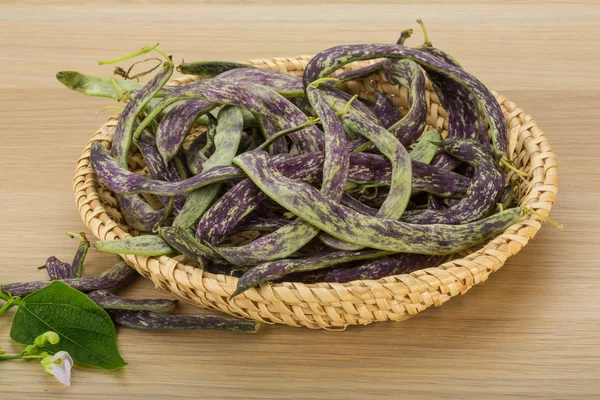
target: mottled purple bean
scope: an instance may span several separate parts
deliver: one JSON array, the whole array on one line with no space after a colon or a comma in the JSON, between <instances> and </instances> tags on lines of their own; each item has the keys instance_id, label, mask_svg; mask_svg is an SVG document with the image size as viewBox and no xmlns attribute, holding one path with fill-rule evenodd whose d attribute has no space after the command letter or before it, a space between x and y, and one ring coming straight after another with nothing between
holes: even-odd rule
<instances>
[{"instance_id":1,"label":"mottled purple bean","mask_svg":"<svg viewBox=\"0 0 600 400\"><path fill-rule=\"evenodd\" d=\"M443 149L460 160L468 163L475 168L475 174L465 197L450 207L442 210L417 210L408 212L403 215L402 221L420 224L462 224L476 220L489 214L494 208L504 184L504 177L493 154L486 152L485 148L476 141L448 140L438 143Z\"/></svg>"},{"instance_id":2,"label":"mottled purple bean","mask_svg":"<svg viewBox=\"0 0 600 400\"><path fill-rule=\"evenodd\" d=\"M156 140L153 135L145 131L135 143L143 157L151 177L156 180L176 182L181 180L177 167L173 161L165 164L156 145ZM183 196L175 196L173 208L175 212L179 212L183 206L185 199ZM168 196L160 196L161 201L166 205L169 203L170 199Z\"/></svg>"},{"instance_id":3,"label":"mottled purple bean","mask_svg":"<svg viewBox=\"0 0 600 400\"><path fill-rule=\"evenodd\" d=\"M409 91L408 96L409 107L404 117L398 120L392 125L386 128L396 136L404 146L408 146L415 142L421 135L425 129L426 125L427 111L427 106L425 94L425 78L422 71L417 64L409 60L390 60L385 61L384 68L384 72L390 83L400 85L407 87Z\"/></svg>"},{"instance_id":4,"label":"mottled purple bean","mask_svg":"<svg viewBox=\"0 0 600 400\"><path fill-rule=\"evenodd\" d=\"M114 310L109 310L108 313L116 324L132 328L148 330L177 330L202 329L237 332L256 333L261 323L254 321L249 321L231 317L212 315L175 315L155 313L148 311Z\"/></svg>"},{"instance_id":5,"label":"mottled purple bean","mask_svg":"<svg viewBox=\"0 0 600 400\"><path fill-rule=\"evenodd\" d=\"M110 288L118 286L122 284L136 273L135 270L128 266L125 262L121 261L111 268L96 276L60 280L75 289L85 292ZM0 290L5 293L9 293L13 296L22 296L50 285L52 281L35 281L37 282L16 283L5 285L0 285Z\"/></svg>"},{"instance_id":6,"label":"mottled purple bean","mask_svg":"<svg viewBox=\"0 0 600 400\"><path fill-rule=\"evenodd\" d=\"M342 196L349 169L349 157L347 152L346 138L342 124L332 108L328 105L324 96L314 87L308 87L307 96L312 106L322 122L325 134L325 155L323 165L323 175L321 187L321 192L335 202L339 202ZM237 247L213 247L218 254L232 264L245 266L285 258L297 251L311 240L319 233L319 229L301 220L296 220L283 227L246 245ZM197 237L203 234L197 232Z\"/></svg>"},{"instance_id":7,"label":"mottled purple bean","mask_svg":"<svg viewBox=\"0 0 600 400\"><path fill-rule=\"evenodd\" d=\"M206 143L206 135L200 135L194 139L185 153L186 157L186 163L188 168L193 175L196 175L202 171L204 162L208 159L203 154L199 152Z\"/></svg>"},{"instance_id":8,"label":"mottled purple bean","mask_svg":"<svg viewBox=\"0 0 600 400\"><path fill-rule=\"evenodd\" d=\"M199 116L208 112L215 107L214 103L200 99L189 99L178 103L170 110L160 122L156 134L156 145L165 163L168 163L179 151L185 139L190 132L194 122Z\"/></svg>"},{"instance_id":9,"label":"mottled purple bean","mask_svg":"<svg viewBox=\"0 0 600 400\"><path fill-rule=\"evenodd\" d=\"M80 243L71 263L71 272L67 278L81 278L83 269L83 264L86 258L90 245L90 244L84 232L78 234L70 232L66 232L69 237L79 239Z\"/></svg>"},{"instance_id":10,"label":"mottled purple bean","mask_svg":"<svg viewBox=\"0 0 600 400\"><path fill-rule=\"evenodd\" d=\"M161 238L170 246L175 249L202 268L205 268L210 260L220 256L210 248L202 244L196 240L192 232L186 229L178 227L165 227L163 228L159 228L158 232Z\"/></svg>"},{"instance_id":11,"label":"mottled purple bean","mask_svg":"<svg viewBox=\"0 0 600 400\"><path fill-rule=\"evenodd\" d=\"M72 278L72 268L70 264L61 261L55 257L51 255L46 261L45 266L39 268L45 268L51 280L59 280L68 279Z\"/></svg>"},{"instance_id":12,"label":"mottled purple bean","mask_svg":"<svg viewBox=\"0 0 600 400\"><path fill-rule=\"evenodd\" d=\"M225 79L230 79L252 83L269 87L285 97L300 97L304 96L304 89L301 78L288 74L276 71L261 69L236 68L218 75L218 78Z\"/></svg>"},{"instance_id":13,"label":"mottled purple bean","mask_svg":"<svg viewBox=\"0 0 600 400\"><path fill-rule=\"evenodd\" d=\"M307 116L292 103L270 88L246 82L240 82L217 78L213 78L195 82L191 85L180 86L164 99L164 105L176 98L200 98L217 103L242 106L254 113L269 118L282 129L289 129L307 122ZM323 135L316 126L309 126L290 135L291 139L296 143L301 151L306 153L321 150L323 146Z\"/></svg>"},{"instance_id":14,"label":"mottled purple bean","mask_svg":"<svg viewBox=\"0 0 600 400\"><path fill-rule=\"evenodd\" d=\"M177 300L159 299L130 299L117 296L105 290L97 290L89 293L86 295L90 298L98 305L105 310L141 310L157 312L167 312L172 310L177 304Z\"/></svg>"},{"instance_id":15,"label":"mottled purple bean","mask_svg":"<svg viewBox=\"0 0 600 400\"><path fill-rule=\"evenodd\" d=\"M285 178L275 167L265 152L253 151L238 155L233 162L242 168L248 176L262 191L279 204L297 216L337 238L353 244L389 251L437 255L453 253L472 246L496 234L517 221L520 217L522 210L518 208L508 210L479 221L460 225L415 225L392 220L385 220L362 214L332 201L310 185Z\"/></svg>"},{"instance_id":16,"label":"mottled purple bean","mask_svg":"<svg viewBox=\"0 0 600 400\"><path fill-rule=\"evenodd\" d=\"M279 127L274 122L267 118L259 118L259 124L265 138L265 140L276 134L280 131ZM270 148L270 154L274 155L281 154L286 154L288 151L288 145L285 137L280 137L271 144Z\"/></svg>"},{"instance_id":17,"label":"mottled purple bean","mask_svg":"<svg viewBox=\"0 0 600 400\"><path fill-rule=\"evenodd\" d=\"M378 58L392 58L409 59L416 62L427 71L437 72L452 79L468 89L475 97L481 106L490 126L490 132L495 150L498 154L505 154L507 149L507 128L501 108L489 89L473 76L459 68L443 61L425 52L398 45L375 44L371 45L344 45L331 48L320 53L311 60L305 68L303 78L305 87L312 82L328 75L344 65L354 61Z\"/></svg>"},{"instance_id":18,"label":"mottled purple bean","mask_svg":"<svg viewBox=\"0 0 600 400\"><path fill-rule=\"evenodd\" d=\"M407 151L397 138L381 126L370 122L364 119L350 115L344 119L343 124L350 126L350 130L359 132L372 142L384 156L390 160L392 166L390 190L385 200L378 211L377 217L387 219L396 220L400 218L406 208L411 195L412 181L412 169L411 160ZM351 244L323 233L318 237L321 241L331 247L342 250L359 250L363 247Z\"/></svg>"},{"instance_id":19,"label":"mottled purple bean","mask_svg":"<svg viewBox=\"0 0 600 400\"><path fill-rule=\"evenodd\" d=\"M328 282L343 283L360 280L374 280L394 275L405 274L418 270L436 266L446 258L446 256L425 255L417 254L397 253L381 259L370 261L357 265L342 266L316 271L309 273L301 273L291 274L285 277L286 282L300 282L305 283Z\"/></svg>"},{"instance_id":20,"label":"mottled purple bean","mask_svg":"<svg viewBox=\"0 0 600 400\"><path fill-rule=\"evenodd\" d=\"M264 263L256 266L248 270L239 280L235 292L230 296L233 297L260 283L271 281L291 273L298 272L308 272L326 268L333 265L360 260L377 258L386 256L391 254L390 252L377 250L364 250L362 251L328 251L308 257L299 259L285 259Z\"/></svg>"},{"instance_id":21,"label":"mottled purple bean","mask_svg":"<svg viewBox=\"0 0 600 400\"><path fill-rule=\"evenodd\" d=\"M264 216L258 215L259 216L250 215L241 221L234 227L233 232L249 231L272 232L290 223L290 220L283 218L271 216Z\"/></svg>"},{"instance_id":22,"label":"mottled purple bean","mask_svg":"<svg viewBox=\"0 0 600 400\"><path fill-rule=\"evenodd\" d=\"M184 74L193 75L198 75L208 77L214 77L223 73L240 68L245 69L255 69L256 67L252 65L243 63L226 61L202 61L198 62L183 62L177 66L177 71L178 71Z\"/></svg>"},{"instance_id":23,"label":"mottled purple bean","mask_svg":"<svg viewBox=\"0 0 600 400\"><path fill-rule=\"evenodd\" d=\"M340 203L354 210L367 215L376 216L378 212L378 209L368 206L351 196L345 193Z\"/></svg>"},{"instance_id":24,"label":"mottled purple bean","mask_svg":"<svg viewBox=\"0 0 600 400\"><path fill-rule=\"evenodd\" d=\"M118 162L122 166L126 168L129 151L133 136L134 126L137 120L137 116L142 112L151 99L158 93L171 77L173 70L173 64L165 61L162 71L155 75L150 82L140 89L136 91L129 102L125 107L119 119L112 142L111 154ZM131 227L140 231L150 231L155 224L163 218L164 213L159 210L155 210L138 196L134 195L129 196L116 194L116 198L121 212L127 223Z\"/></svg>"},{"instance_id":25,"label":"mottled purple bean","mask_svg":"<svg viewBox=\"0 0 600 400\"><path fill-rule=\"evenodd\" d=\"M383 126L383 127L387 129L402 119L402 115L399 109L390 98L373 86L371 86L376 98L375 102L375 106L374 110L375 114Z\"/></svg>"}]
</instances>

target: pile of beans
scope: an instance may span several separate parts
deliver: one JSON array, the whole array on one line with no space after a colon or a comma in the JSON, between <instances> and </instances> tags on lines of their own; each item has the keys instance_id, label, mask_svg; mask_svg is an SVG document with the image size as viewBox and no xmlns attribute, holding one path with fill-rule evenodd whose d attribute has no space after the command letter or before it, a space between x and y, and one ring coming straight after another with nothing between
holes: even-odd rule
<instances>
[{"instance_id":1,"label":"pile of beans","mask_svg":"<svg viewBox=\"0 0 600 400\"><path fill-rule=\"evenodd\" d=\"M434 266L456 253L498 234L520 218L521 208L511 208L513 193L506 180L507 127L500 106L488 88L467 72L451 56L427 43L414 48L403 45L411 31L404 31L397 44L342 45L322 51L307 64L302 78L231 62L182 63L179 71L207 77L181 86L167 86L175 66L167 56L159 71L144 87L132 81L90 77L73 72L60 72L57 78L68 87L89 94L126 100L109 152L99 141L92 144L91 163L99 179L115 193L122 215L130 228L148 233L121 241L99 241L94 247L106 252L155 256L182 254L207 271L240 277L234 296L260 283L270 281L319 282L345 282L358 279L372 279ZM374 87L375 102L359 99L337 88L340 83L376 74L381 73L390 83L408 88L408 105L402 114L392 100ZM446 139L435 129L427 130L426 76L450 118ZM150 177L129 171L127 164L132 144L143 155ZM224 244L241 231L261 232L256 239L239 247ZM347 63L371 59L380 60L367 67L329 77ZM199 123L206 126L206 132L194 138L190 136ZM160 208L145 200L150 196L160 200Z\"/></svg>"}]
</instances>

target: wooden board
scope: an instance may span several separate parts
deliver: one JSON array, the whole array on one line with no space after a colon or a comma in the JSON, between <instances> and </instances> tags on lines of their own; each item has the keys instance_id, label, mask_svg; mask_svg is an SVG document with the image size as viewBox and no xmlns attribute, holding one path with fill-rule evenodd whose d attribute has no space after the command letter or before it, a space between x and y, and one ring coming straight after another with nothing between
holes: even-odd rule
<instances>
[{"instance_id":1,"label":"wooden board","mask_svg":"<svg viewBox=\"0 0 600 400\"><path fill-rule=\"evenodd\" d=\"M204 332L142 332L119 327L118 344L129 366L117 372L75 368L70 389L62 387L35 362L0 362L0 393L4 399L45 398L83 399L126 398L286 399L455 398L489 399L502 398L576 399L599 398L600 328L600 193L598 115L600 107L600 45L600 9L595 1L474 2L449 1L369 4L365 2L183 2L169 7L144 1L104 3L64 1L51 5L45 2L1 2L0 9L0 219L1 283L45 278L45 272L36 270L51 254L68 261L78 245L62 232L85 230L74 204L70 184L76 161L87 139L110 114L95 115L109 100L85 97L62 88L53 77L61 69L108 75L110 68L98 66L96 60L120 56L157 41L176 60L237 60L312 53L342 43L394 42L400 31L411 26L416 32L409 44L419 44L423 38L414 20L419 16L426 21L434 44L450 52L472 73L530 113L545 131L558 156L561 187L551 216L566 225L562 231L547 225L526 248L486 282L463 296L405 322L352 327L341 333L265 325L257 335ZM0 319L0 346L10 354L22 349L8 338L12 312ZM153 290L151 282L140 279L122 293L134 297L165 297ZM93 275L113 264L113 257L91 252L85 272ZM189 305L182 305L181 313L203 312Z\"/></svg>"}]
</instances>

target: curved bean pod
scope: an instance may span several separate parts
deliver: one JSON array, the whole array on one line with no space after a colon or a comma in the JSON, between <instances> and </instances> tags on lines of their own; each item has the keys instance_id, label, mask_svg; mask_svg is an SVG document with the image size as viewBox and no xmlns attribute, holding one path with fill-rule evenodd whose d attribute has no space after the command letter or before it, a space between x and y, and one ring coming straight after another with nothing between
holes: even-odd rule
<instances>
[{"instance_id":1,"label":"curved bean pod","mask_svg":"<svg viewBox=\"0 0 600 400\"><path fill-rule=\"evenodd\" d=\"M193 86L186 85L178 87L174 90L163 100L163 105L178 98L200 98L217 103L242 106L254 113L269 118L282 129L289 129L305 123L309 120L304 113L288 100L270 88L246 82L238 82L217 78L196 81ZM294 141L301 151L306 153L323 149L323 135L317 127L309 126L290 135L290 138ZM160 110L159 105L155 110Z\"/></svg>"},{"instance_id":2,"label":"curved bean pod","mask_svg":"<svg viewBox=\"0 0 600 400\"><path fill-rule=\"evenodd\" d=\"M254 69L258 68L252 65L238 62L218 61L202 61L198 62L183 62L177 66L177 71L182 72L180 73L191 75L199 75L209 77L214 77L223 73L240 68L243 69Z\"/></svg>"},{"instance_id":3,"label":"curved bean pod","mask_svg":"<svg viewBox=\"0 0 600 400\"><path fill-rule=\"evenodd\" d=\"M203 168L208 171L215 167L227 166L231 165L231 161L236 155L241 139L243 128L243 118L239 107L227 106L221 109L218 116L218 123L216 129L216 134L214 139L215 147L215 151L204 164ZM218 183L197 189L188 194L186 201L182 209L173 221L173 225L186 228L190 227L197 221L213 202L221 187Z\"/></svg>"},{"instance_id":4,"label":"curved bean pod","mask_svg":"<svg viewBox=\"0 0 600 400\"><path fill-rule=\"evenodd\" d=\"M362 214L334 202L309 185L294 181L282 176L269 159L266 153L259 151L253 151L237 156L233 162L241 167L257 186L272 199L297 216L337 238L358 245L389 251L426 254L450 254L469 247L490 237L514 223L521 217L521 208L514 208L476 222L458 225L415 225L392 220L383 220Z\"/></svg>"},{"instance_id":5,"label":"curved bean pod","mask_svg":"<svg viewBox=\"0 0 600 400\"><path fill-rule=\"evenodd\" d=\"M284 218L272 217L267 217L258 215L256 216L250 215L242 220L234 227L233 232L250 231L271 232L283 227L290 223L290 220Z\"/></svg>"},{"instance_id":6,"label":"curved bean pod","mask_svg":"<svg viewBox=\"0 0 600 400\"><path fill-rule=\"evenodd\" d=\"M248 270L239 280L236 289L230 298L234 297L252 287L264 282L272 281L281 277L292 273L313 271L329 267L330 266L348 262L376 258L386 256L393 253L387 251L373 250L364 250L362 251L344 251L326 252L312 256L300 259L286 259L269 262L258 265Z\"/></svg>"},{"instance_id":7,"label":"curved bean pod","mask_svg":"<svg viewBox=\"0 0 600 400\"><path fill-rule=\"evenodd\" d=\"M174 253L174 249L162 240L156 235L140 235L142 236L129 237L124 239L106 240L101 240L94 242L94 249L101 252L116 254L127 254L147 256L153 256L170 255Z\"/></svg>"},{"instance_id":8,"label":"curved bean pod","mask_svg":"<svg viewBox=\"0 0 600 400\"><path fill-rule=\"evenodd\" d=\"M420 224L456 224L474 221L489 214L494 208L499 195L504 185L504 177L493 155L485 151L482 145L474 141L447 140L438 144L443 149L457 158L472 165L475 169L475 174L465 197L450 207L442 210L422 210L407 212L403 217L401 221Z\"/></svg>"},{"instance_id":9,"label":"curved bean pod","mask_svg":"<svg viewBox=\"0 0 600 400\"><path fill-rule=\"evenodd\" d=\"M153 330L176 330L203 329L224 331L254 333L259 329L260 323L232 317L228 317L217 315L175 315L155 313L150 311L112 310L107 311L115 323L124 326L138 329Z\"/></svg>"},{"instance_id":10,"label":"curved bean pod","mask_svg":"<svg viewBox=\"0 0 600 400\"><path fill-rule=\"evenodd\" d=\"M165 163L168 163L179 151L185 139L190 132L193 124L197 119L199 115L205 114L215 107L215 104L201 99L189 99L178 103L170 110L160 122L156 134L156 145Z\"/></svg>"},{"instance_id":11,"label":"curved bean pod","mask_svg":"<svg viewBox=\"0 0 600 400\"><path fill-rule=\"evenodd\" d=\"M111 154L123 167L127 168L127 159L133 135L134 126L138 116L144 109L148 103L161 89L169 80L173 71L173 63L164 62L162 71L155 75L150 82L134 93L130 101L125 107L119 119L113 138L111 150ZM138 196L132 195L131 196L115 194L120 210L128 225L137 230L142 231L150 231L156 223L162 220L165 213L161 210L155 210Z\"/></svg>"},{"instance_id":12,"label":"curved bean pod","mask_svg":"<svg viewBox=\"0 0 600 400\"><path fill-rule=\"evenodd\" d=\"M71 270L69 274L66 278L80 278L82 274L83 264L85 260L90 246L90 242L88 240L86 236L83 232L78 234L67 232L67 235L72 238L77 238L81 241L71 263ZM52 279L56 279L51 276L49 270L48 272ZM63 278L57 278L60 279L65 279Z\"/></svg>"},{"instance_id":13,"label":"curved bean pod","mask_svg":"<svg viewBox=\"0 0 600 400\"><path fill-rule=\"evenodd\" d=\"M309 273L299 273L287 275L285 280L289 282L301 282L305 283L328 282L344 283L359 280L371 280L380 279L389 276L401 274L406 274L418 270L436 266L446 258L446 256L442 256L400 253L396 253L382 259L370 261L354 266L346 266L342 265Z\"/></svg>"},{"instance_id":14,"label":"curved bean pod","mask_svg":"<svg viewBox=\"0 0 600 400\"><path fill-rule=\"evenodd\" d=\"M349 162L345 134L340 121L335 113L326 102L325 98L315 87L308 87L307 96L312 106L322 122L325 134L325 155L323 165L323 175L321 187L321 192L337 203L341 199L348 174ZM283 227L244 246L234 247L212 248L229 262L236 265L254 265L258 263L285 258L297 251L311 240L319 233L319 229L301 220L296 220ZM197 236L202 234L197 232Z\"/></svg>"},{"instance_id":15,"label":"curved bean pod","mask_svg":"<svg viewBox=\"0 0 600 400\"><path fill-rule=\"evenodd\" d=\"M264 136L266 140L280 131L279 127L273 122L267 118L259 118L259 124ZM285 137L280 137L271 144L270 149L270 153L274 155L281 154L288 154L288 145L286 141Z\"/></svg>"},{"instance_id":16,"label":"curved bean pod","mask_svg":"<svg viewBox=\"0 0 600 400\"><path fill-rule=\"evenodd\" d=\"M207 139L206 135L200 135L194 139L187 150L185 154L187 167L193 175L196 175L202 171L204 162L208 159L205 155L199 152L205 144Z\"/></svg>"},{"instance_id":17,"label":"curved bean pod","mask_svg":"<svg viewBox=\"0 0 600 400\"><path fill-rule=\"evenodd\" d=\"M402 115L397 107L390 98L373 86L371 86L376 98L374 112L377 117L383 126L383 127L387 129L392 126L397 122L402 119Z\"/></svg>"},{"instance_id":18,"label":"curved bean pod","mask_svg":"<svg viewBox=\"0 0 600 400\"><path fill-rule=\"evenodd\" d=\"M344 119L344 124L350 126L351 130L360 132L376 146L386 158L390 160L392 167L390 190L385 200L377 213L377 217L386 219L395 220L399 219L405 210L411 195L412 179L412 167L410 158L407 151L397 138L381 126L351 115ZM342 250L360 250L362 246L357 246L332 237L328 235L322 234L319 238L324 243L331 247Z\"/></svg>"},{"instance_id":19,"label":"curved bean pod","mask_svg":"<svg viewBox=\"0 0 600 400\"><path fill-rule=\"evenodd\" d=\"M307 223L300 219L297 219L269 234L261 237L245 245L236 247L225 247L211 246L212 249L228 262L237 266L251 266L269 261L276 260L287 257L299 250L311 240L319 233L319 229Z\"/></svg>"},{"instance_id":20,"label":"curved bean pod","mask_svg":"<svg viewBox=\"0 0 600 400\"><path fill-rule=\"evenodd\" d=\"M105 290L97 290L89 293L86 295L90 298L98 305L105 310L141 310L159 312L166 312L172 310L177 303L177 300L159 299L130 299L117 296Z\"/></svg>"},{"instance_id":21,"label":"curved bean pod","mask_svg":"<svg viewBox=\"0 0 600 400\"><path fill-rule=\"evenodd\" d=\"M156 145L155 139L153 135L145 131L135 143L142 155L152 178L156 180L176 182L181 180L176 165L172 162L165 164ZM175 196L173 208L176 212L179 212L183 206L185 199L183 196ZM165 204L169 204L170 197L166 196L160 196L161 201Z\"/></svg>"},{"instance_id":22,"label":"curved bean pod","mask_svg":"<svg viewBox=\"0 0 600 400\"><path fill-rule=\"evenodd\" d=\"M70 275L73 273L71 265L63 262L51 255L46 261L45 266L39 268L45 268L51 280L60 280L73 278L75 277Z\"/></svg>"},{"instance_id":23,"label":"curved bean pod","mask_svg":"<svg viewBox=\"0 0 600 400\"><path fill-rule=\"evenodd\" d=\"M320 53L311 60L305 68L303 78L305 87L312 82L320 78L327 76L342 66L354 61L378 58L392 58L409 59L415 61L427 71L437 72L458 82L472 93L482 107L490 126L490 131L495 151L500 154L506 154L508 140L506 123L499 105L490 91L476 78L462 70L422 51L396 45L378 44L371 45L346 45L333 47Z\"/></svg>"},{"instance_id":24,"label":"curved bean pod","mask_svg":"<svg viewBox=\"0 0 600 400\"><path fill-rule=\"evenodd\" d=\"M218 75L218 78L227 78L236 80L249 82L260 85L270 87L284 97L300 97L304 96L304 89L301 78L288 74L276 71L254 68L236 68Z\"/></svg>"},{"instance_id":25,"label":"curved bean pod","mask_svg":"<svg viewBox=\"0 0 600 400\"><path fill-rule=\"evenodd\" d=\"M436 71L431 70L427 72L433 87L437 94L441 104L445 108L449 115L448 139L465 139L472 140L477 138L479 134L480 126L483 122L480 118L478 104L474 95L465 87L455 80ZM419 49L445 62L458 68L462 69L456 60L444 52L434 47L422 47ZM444 152L440 152L433 161L433 165L447 169L454 169L457 164L455 158Z\"/></svg>"},{"instance_id":26,"label":"curved bean pod","mask_svg":"<svg viewBox=\"0 0 600 400\"><path fill-rule=\"evenodd\" d=\"M207 267L208 261L220 256L210 248L198 242L190 231L186 229L177 227L165 227L158 230L161 239L169 245L194 262L203 269Z\"/></svg>"},{"instance_id":27,"label":"curved bean pod","mask_svg":"<svg viewBox=\"0 0 600 400\"><path fill-rule=\"evenodd\" d=\"M423 132L426 126L427 108L425 93L425 78L422 71L417 64L409 60L404 60L386 60L384 64L384 72L390 83L407 87L409 91L408 102L409 100L409 108L404 117L398 120L392 125L386 128L396 136L404 146L408 146L415 142Z\"/></svg>"}]
</instances>

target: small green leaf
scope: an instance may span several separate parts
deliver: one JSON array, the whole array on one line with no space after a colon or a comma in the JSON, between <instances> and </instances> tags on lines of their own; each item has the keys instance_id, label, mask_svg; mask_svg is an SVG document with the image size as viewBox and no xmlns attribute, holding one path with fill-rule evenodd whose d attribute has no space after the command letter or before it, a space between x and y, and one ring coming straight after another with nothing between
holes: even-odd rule
<instances>
[{"instance_id":1,"label":"small green leaf","mask_svg":"<svg viewBox=\"0 0 600 400\"><path fill-rule=\"evenodd\" d=\"M116 343L115 328L109 315L84 294L59 281L55 281L48 286L30 294L18 302L19 307L14 316L10 334L12 339L23 344L32 344L36 337L48 331L55 331L60 337L60 342L55 345L48 345L44 348L52 352L67 351L76 363L89 366L95 366L113 370L127 365L120 355Z\"/></svg>"}]
</instances>

